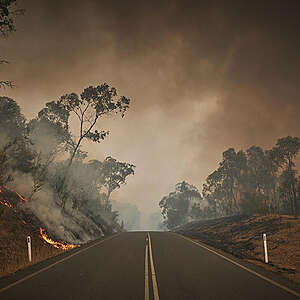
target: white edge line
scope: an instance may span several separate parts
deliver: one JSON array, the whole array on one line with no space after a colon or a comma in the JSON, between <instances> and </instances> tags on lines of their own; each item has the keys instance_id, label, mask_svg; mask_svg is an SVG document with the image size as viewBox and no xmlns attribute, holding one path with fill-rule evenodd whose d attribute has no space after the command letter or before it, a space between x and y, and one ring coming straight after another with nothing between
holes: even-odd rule
<instances>
[{"instance_id":1,"label":"white edge line","mask_svg":"<svg viewBox=\"0 0 300 300\"><path fill-rule=\"evenodd\" d=\"M53 267L58 264L67 260L74 256L75 256L87 250L104 242L116 237L120 235L121 234L118 234L100 241L96 243L78 251L72 254L71 254L64 258L52 264L33 273L29 275L28 275L21 279L16 281L1 289L0 288L0 293L1 293L11 288L16 285L21 283L41 273Z\"/></svg>"},{"instance_id":2,"label":"white edge line","mask_svg":"<svg viewBox=\"0 0 300 300\"><path fill-rule=\"evenodd\" d=\"M145 300L149 300L149 282L148 265L148 243L146 239L145 254ZM148 237L147 238L148 240Z\"/></svg>"},{"instance_id":3,"label":"white edge line","mask_svg":"<svg viewBox=\"0 0 300 300\"><path fill-rule=\"evenodd\" d=\"M203 248L226 260L239 267L247 271L252 274L253 274L262 279L296 296L300 298L300 293L297 292L291 289L272 280L248 268L221 254L187 237L180 234L174 233L175 234L197 245L198 246Z\"/></svg>"},{"instance_id":4,"label":"white edge line","mask_svg":"<svg viewBox=\"0 0 300 300\"><path fill-rule=\"evenodd\" d=\"M150 260L151 269L152 277L153 288L154 300L159 300L158 287L157 283L155 270L154 265L152 253L152 248L150 234L148 233L149 246Z\"/></svg>"}]
</instances>

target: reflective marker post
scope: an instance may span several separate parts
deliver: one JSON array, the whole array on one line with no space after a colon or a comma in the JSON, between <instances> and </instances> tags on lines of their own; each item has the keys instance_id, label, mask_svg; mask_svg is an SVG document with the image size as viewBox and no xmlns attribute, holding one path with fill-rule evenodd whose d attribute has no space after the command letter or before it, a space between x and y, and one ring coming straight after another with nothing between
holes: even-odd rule
<instances>
[{"instance_id":1,"label":"reflective marker post","mask_svg":"<svg viewBox=\"0 0 300 300\"><path fill-rule=\"evenodd\" d=\"M267 240L266 235L264 232L263 237L264 249L265 259L265 263L268 263L268 255L267 244Z\"/></svg>"},{"instance_id":2,"label":"reflective marker post","mask_svg":"<svg viewBox=\"0 0 300 300\"><path fill-rule=\"evenodd\" d=\"M31 238L29 235L27 238L28 252L29 263L30 262L32 261L31 244Z\"/></svg>"}]
</instances>

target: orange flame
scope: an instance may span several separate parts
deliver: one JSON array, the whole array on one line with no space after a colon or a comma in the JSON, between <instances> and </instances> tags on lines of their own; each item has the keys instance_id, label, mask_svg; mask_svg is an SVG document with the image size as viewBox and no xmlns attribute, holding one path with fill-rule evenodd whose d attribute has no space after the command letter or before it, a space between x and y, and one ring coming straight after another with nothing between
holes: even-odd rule
<instances>
[{"instance_id":1,"label":"orange flame","mask_svg":"<svg viewBox=\"0 0 300 300\"><path fill-rule=\"evenodd\" d=\"M9 203L5 201L0 201L1 204L7 206L9 208L13 208L13 206Z\"/></svg>"},{"instance_id":2,"label":"orange flame","mask_svg":"<svg viewBox=\"0 0 300 300\"><path fill-rule=\"evenodd\" d=\"M79 245L67 244L52 240L51 238L47 236L45 229L41 228L40 227L40 232L41 236L46 242L50 244L54 247L59 249L66 250L72 249L78 247L79 247Z\"/></svg>"},{"instance_id":3,"label":"orange flame","mask_svg":"<svg viewBox=\"0 0 300 300\"><path fill-rule=\"evenodd\" d=\"M7 202L4 198L2 202L0 199L0 203L3 205L7 206L9 208L13 208L13 206L8 202ZM0 193L4 193L3 192L0 187Z\"/></svg>"},{"instance_id":4,"label":"orange flame","mask_svg":"<svg viewBox=\"0 0 300 300\"><path fill-rule=\"evenodd\" d=\"M23 201L27 201L27 199L25 198L17 192L8 188L7 186L4 186L4 188L12 192L13 192L18 195L19 199Z\"/></svg>"},{"instance_id":5,"label":"orange flame","mask_svg":"<svg viewBox=\"0 0 300 300\"><path fill-rule=\"evenodd\" d=\"M18 192L14 191L22 201L25 201L23 202L27 201L27 199L20 195Z\"/></svg>"}]
</instances>

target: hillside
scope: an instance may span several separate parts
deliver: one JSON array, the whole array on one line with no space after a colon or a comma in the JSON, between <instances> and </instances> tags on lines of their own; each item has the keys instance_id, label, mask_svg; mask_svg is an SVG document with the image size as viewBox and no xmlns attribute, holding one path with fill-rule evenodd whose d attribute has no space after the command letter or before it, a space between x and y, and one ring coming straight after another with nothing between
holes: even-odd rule
<instances>
[{"instance_id":1,"label":"hillside","mask_svg":"<svg viewBox=\"0 0 300 300\"><path fill-rule=\"evenodd\" d=\"M13 273L18 270L45 259L63 252L63 250L55 248L43 240L40 235L39 227L30 223L26 223L24 220L24 215L19 211L0 204L0 277ZM26 240L27 236L31 236L32 244L32 262L29 264L28 258L27 245Z\"/></svg>"},{"instance_id":2,"label":"hillside","mask_svg":"<svg viewBox=\"0 0 300 300\"><path fill-rule=\"evenodd\" d=\"M176 230L176 232L224 251L247 261L263 267L274 272L278 273L300 284L300 219L285 215L270 215L266 216L254 215L252 216L236 216L204 221L190 223L183 226ZM269 261L268 266L264 262L264 255L262 234L267 233Z\"/></svg>"},{"instance_id":3,"label":"hillside","mask_svg":"<svg viewBox=\"0 0 300 300\"><path fill-rule=\"evenodd\" d=\"M59 254L66 250L77 247L77 245L68 244L61 241L56 241L52 240L51 236L47 233L43 224L24 204L26 201L20 194L5 187L0 188L0 277L10 274L31 264L33 264ZM28 262L27 236L31 236L32 246L32 263Z\"/></svg>"}]
</instances>

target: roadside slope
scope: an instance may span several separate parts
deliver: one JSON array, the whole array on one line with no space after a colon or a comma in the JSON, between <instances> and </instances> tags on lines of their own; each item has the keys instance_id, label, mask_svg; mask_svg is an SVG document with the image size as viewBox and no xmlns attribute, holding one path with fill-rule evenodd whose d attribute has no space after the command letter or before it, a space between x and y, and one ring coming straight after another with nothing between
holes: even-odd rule
<instances>
[{"instance_id":1,"label":"roadside slope","mask_svg":"<svg viewBox=\"0 0 300 300\"><path fill-rule=\"evenodd\" d=\"M190 223L183 226L176 230L176 232L214 247L220 249L237 257L243 259L277 273L278 273L300 284L300 219L285 215L272 215L264 216L254 215L252 216L237 216L221 218L217 219ZM267 234L269 261L268 266L264 262L264 254L262 236L263 232Z\"/></svg>"},{"instance_id":2,"label":"roadside slope","mask_svg":"<svg viewBox=\"0 0 300 300\"><path fill-rule=\"evenodd\" d=\"M55 248L41 239L39 229L40 228L24 221L22 213L20 211L4 206L0 204L0 277L16 272L18 270L40 261L64 252L63 250ZM32 244L32 261L31 264L28 260L27 245L26 240L27 236L31 236Z\"/></svg>"}]
</instances>

